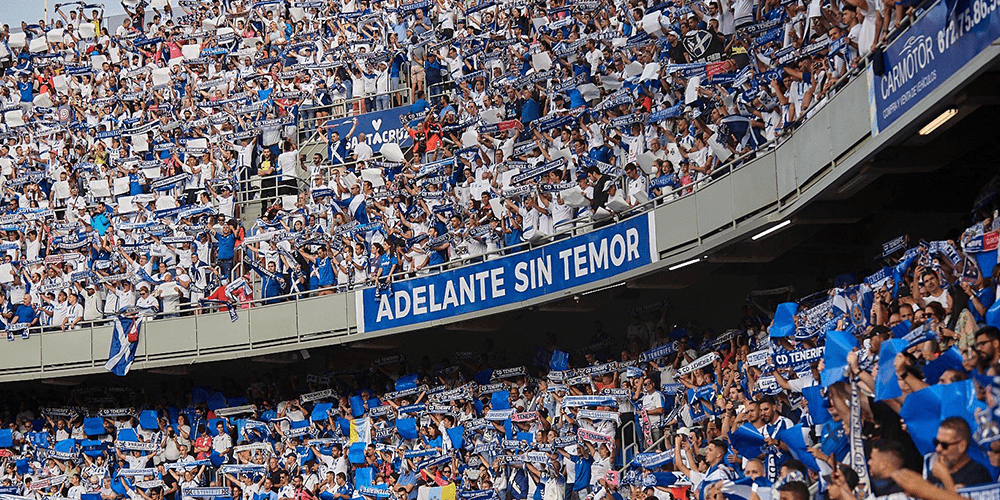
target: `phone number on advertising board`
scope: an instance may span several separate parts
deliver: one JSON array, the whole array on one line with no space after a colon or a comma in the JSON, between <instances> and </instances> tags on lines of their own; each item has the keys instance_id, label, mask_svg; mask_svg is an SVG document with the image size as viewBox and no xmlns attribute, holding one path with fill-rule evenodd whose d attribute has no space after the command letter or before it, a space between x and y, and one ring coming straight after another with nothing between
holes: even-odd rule
<instances>
[{"instance_id":1,"label":"phone number on advertising board","mask_svg":"<svg viewBox=\"0 0 1000 500\"><path fill-rule=\"evenodd\" d=\"M996 10L1000 0L973 0L970 6L961 12L956 12L954 16L950 19L946 28L938 32L937 38L939 53L942 53L955 43L966 33L970 31L981 22L988 19Z\"/></svg>"}]
</instances>

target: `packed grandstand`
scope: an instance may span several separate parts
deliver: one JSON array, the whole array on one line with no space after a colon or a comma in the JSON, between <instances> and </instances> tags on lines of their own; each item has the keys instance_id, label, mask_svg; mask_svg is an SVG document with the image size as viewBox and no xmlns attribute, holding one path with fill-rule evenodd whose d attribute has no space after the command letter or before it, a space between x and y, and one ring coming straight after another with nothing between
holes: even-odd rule
<instances>
[{"instance_id":1,"label":"packed grandstand","mask_svg":"<svg viewBox=\"0 0 1000 500\"><path fill-rule=\"evenodd\" d=\"M612 0L259 1L128 0L125 19L106 17L102 5L73 2L54 5L58 18L0 32L4 140L0 152L4 197L0 321L11 342L44 329L71 330L89 322L115 322L109 370L126 373L143 314L172 315L236 309L256 292L268 302L366 287L392 297L393 282L455 264L483 261L559 238L581 223L615 224L661 200L683 197L772 146L819 109L914 12L911 2L767 0L643 3ZM664 303L635 309L626 332L599 332L582 352L560 348L552 338L529 363L508 362L491 346L422 363L395 355L326 372L250 381L245 387L177 386L156 394L122 387L78 389L58 400L36 394L5 398L0 416L0 499L146 500L210 498L241 500L564 500L860 500L892 496L927 500L996 499L1000 467L1000 344L994 179L977 201L975 220L959 241L895 240L884 245L883 268L863 279L792 302L750 309L737 328L721 333L675 325ZM372 114L395 109L396 125Z\"/></svg>"},{"instance_id":2,"label":"packed grandstand","mask_svg":"<svg viewBox=\"0 0 1000 500\"><path fill-rule=\"evenodd\" d=\"M70 328L133 307L166 314L197 313L256 296L271 299L336 292L416 275L460 259L466 262L511 252L527 244L544 242L586 220L621 218L655 201L678 197L742 164L823 105L907 11L882 11L876 3L738 2L641 5L596 0L540 3L480 2L170 2L124 2L125 18L105 18L102 6L73 2L57 5L54 23L27 24L0 34L6 74L0 93L6 132L0 154L6 210L0 282L9 296L0 308L16 313L8 333L28 335L32 327ZM399 111L384 123L372 114L391 108Z\"/></svg>"}]
</instances>

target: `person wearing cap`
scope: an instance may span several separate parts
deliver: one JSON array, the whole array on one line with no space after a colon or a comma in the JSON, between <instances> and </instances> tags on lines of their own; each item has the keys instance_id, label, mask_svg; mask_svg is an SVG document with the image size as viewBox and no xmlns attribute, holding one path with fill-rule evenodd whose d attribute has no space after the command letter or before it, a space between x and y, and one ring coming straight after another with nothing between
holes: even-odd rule
<instances>
[{"instance_id":1,"label":"person wearing cap","mask_svg":"<svg viewBox=\"0 0 1000 500\"><path fill-rule=\"evenodd\" d=\"M431 93L440 92L440 87L443 80L443 75L446 70L446 65L439 59L434 51L428 51L424 63L425 88Z\"/></svg>"}]
</instances>

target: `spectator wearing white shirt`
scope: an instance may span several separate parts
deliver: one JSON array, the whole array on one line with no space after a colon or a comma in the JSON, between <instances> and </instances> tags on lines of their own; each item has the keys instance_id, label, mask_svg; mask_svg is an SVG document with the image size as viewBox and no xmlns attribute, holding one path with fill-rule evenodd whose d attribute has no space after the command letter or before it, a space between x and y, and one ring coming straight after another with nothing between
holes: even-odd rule
<instances>
[{"instance_id":1,"label":"spectator wearing white shirt","mask_svg":"<svg viewBox=\"0 0 1000 500\"><path fill-rule=\"evenodd\" d=\"M79 302L78 294L72 293L68 297L68 305L64 319L60 325L62 330L75 329L80 329L79 324L84 318L84 307Z\"/></svg>"},{"instance_id":2,"label":"spectator wearing white shirt","mask_svg":"<svg viewBox=\"0 0 1000 500\"><path fill-rule=\"evenodd\" d=\"M366 134L362 133L358 135L358 141L353 151L353 157L355 161L366 161L371 159L373 154L373 150L366 142Z\"/></svg>"}]
</instances>

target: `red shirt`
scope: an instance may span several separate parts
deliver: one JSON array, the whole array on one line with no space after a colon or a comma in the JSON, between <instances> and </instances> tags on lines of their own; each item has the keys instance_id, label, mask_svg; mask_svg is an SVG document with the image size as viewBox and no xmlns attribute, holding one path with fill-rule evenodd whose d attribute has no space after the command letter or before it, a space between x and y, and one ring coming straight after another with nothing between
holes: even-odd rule
<instances>
[{"instance_id":1,"label":"red shirt","mask_svg":"<svg viewBox=\"0 0 1000 500\"><path fill-rule=\"evenodd\" d=\"M209 295L205 298L212 300L217 300L221 301L228 302L228 298L226 295L226 290L224 286L219 286ZM221 311L229 311L228 307L224 304L220 304L219 309Z\"/></svg>"}]
</instances>

